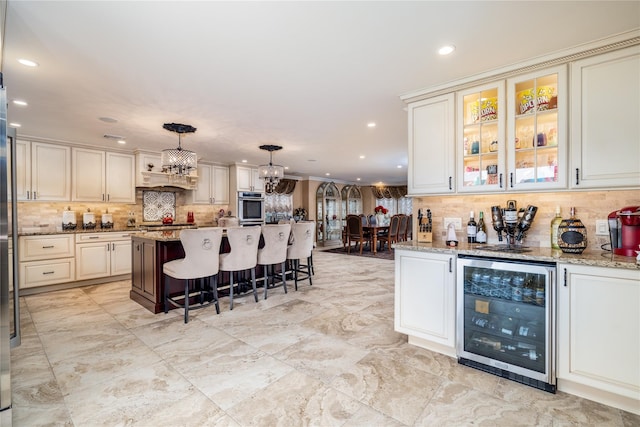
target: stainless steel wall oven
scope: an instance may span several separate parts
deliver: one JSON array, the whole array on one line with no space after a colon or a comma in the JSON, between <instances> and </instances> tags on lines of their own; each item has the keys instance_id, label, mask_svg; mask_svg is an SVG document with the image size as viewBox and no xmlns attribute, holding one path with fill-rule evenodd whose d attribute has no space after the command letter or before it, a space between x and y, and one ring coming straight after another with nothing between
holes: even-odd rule
<instances>
[{"instance_id":1,"label":"stainless steel wall oven","mask_svg":"<svg viewBox=\"0 0 640 427\"><path fill-rule=\"evenodd\" d=\"M265 201L263 193L255 192L238 192L238 218L241 225L251 225L264 224L265 218Z\"/></svg>"},{"instance_id":2,"label":"stainless steel wall oven","mask_svg":"<svg viewBox=\"0 0 640 427\"><path fill-rule=\"evenodd\" d=\"M459 363L479 369L547 391L555 393L556 387L555 360L555 303L556 297L555 264L479 257L461 255L457 260L457 352Z\"/></svg>"}]
</instances>

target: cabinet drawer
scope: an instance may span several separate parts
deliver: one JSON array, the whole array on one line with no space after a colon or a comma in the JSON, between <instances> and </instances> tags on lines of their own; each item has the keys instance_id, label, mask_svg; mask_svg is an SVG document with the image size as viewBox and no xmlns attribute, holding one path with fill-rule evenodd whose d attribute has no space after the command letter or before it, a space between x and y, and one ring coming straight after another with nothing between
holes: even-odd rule
<instances>
[{"instance_id":1,"label":"cabinet drawer","mask_svg":"<svg viewBox=\"0 0 640 427\"><path fill-rule=\"evenodd\" d=\"M74 258L65 258L52 261L44 261L22 262L20 264L21 273L19 279L19 288L27 288L69 282L74 280Z\"/></svg>"},{"instance_id":2,"label":"cabinet drawer","mask_svg":"<svg viewBox=\"0 0 640 427\"><path fill-rule=\"evenodd\" d=\"M19 258L20 262L70 257L74 257L74 235L68 235L34 236L24 236L20 238L19 253Z\"/></svg>"},{"instance_id":3,"label":"cabinet drawer","mask_svg":"<svg viewBox=\"0 0 640 427\"><path fill-rule=\"evenodd\" d=\"M130 240L132 232L100 232L96 233L80 233L76 234L76 243L86 243L100 241L111 241L126 240Z\"/></svg>"}]
</instances>

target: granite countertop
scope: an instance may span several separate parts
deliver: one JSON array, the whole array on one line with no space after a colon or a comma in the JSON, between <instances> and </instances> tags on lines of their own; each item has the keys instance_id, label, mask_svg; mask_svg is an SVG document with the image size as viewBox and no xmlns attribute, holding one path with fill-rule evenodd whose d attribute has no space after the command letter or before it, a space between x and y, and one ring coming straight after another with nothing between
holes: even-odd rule
<instances>
[{"instance_id":1,"label":"granite countertop","mask_svg":"<svg viewBox=\"0 0 640 427\"><path fill-rule=\"evenodd\" d=\"M419 243L412 241L395 243L392 247L399 250L464 255L470 255L508 259L515 259L521 261L542 261L604 267L640 270L640 265L635 258L616 255L606 251L585 250L582 254L571 254L549 248L529 247L529 251L516 253L492 251L485 248L498 245L471 244L460 242L457 247L446 246L445 242Z\"/></svg>"},{"instance_id":2,"label":"granite countertop","mask_svg":"<svg viewBox=\"0 0 640 427\"><path fill-rule=\"evenodd\" d=\"M39 227L25 227L20 230L18 234L20 236L34 236L41 235L64 234L98 233L115 232L135 232L133 233L143 232L147 230L159 230L158 232L183 228L198 228L197 223L186 225L186 224L160 225L160 223L151 223L147 224L143 223L135 226L136 227L119 226L115 226L112 228L101 228L98 226L93 229L83 229L81 225L72 230L62 230L60 226L52 227L48 225ZM201 224L200 227L208 227L213 226L210 224Z\"/></svg>"}]
</instances>

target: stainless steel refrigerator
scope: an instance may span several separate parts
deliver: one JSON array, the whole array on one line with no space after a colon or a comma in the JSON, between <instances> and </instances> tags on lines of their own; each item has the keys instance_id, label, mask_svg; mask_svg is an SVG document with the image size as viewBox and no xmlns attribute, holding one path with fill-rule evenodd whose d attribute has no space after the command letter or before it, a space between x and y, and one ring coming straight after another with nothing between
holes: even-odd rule
<instances>
[{"instance_id":1,"label":"stainless steel refrigerator","mask_svg":"<svg viewBox=\"0 0 640 427\"><path fill-rule=\"evenodd\" d=\"M11 408L12 404L11 394L10 351L12 347L20 344L20 339L17 268L17 222L16 183L14 165L16 165L14 145L15 141L15 129L7 129L7 102L6 91L2 79L2 73L0 73L0 426L8 426L12 424Z\"/></svg>"}]
</instances>

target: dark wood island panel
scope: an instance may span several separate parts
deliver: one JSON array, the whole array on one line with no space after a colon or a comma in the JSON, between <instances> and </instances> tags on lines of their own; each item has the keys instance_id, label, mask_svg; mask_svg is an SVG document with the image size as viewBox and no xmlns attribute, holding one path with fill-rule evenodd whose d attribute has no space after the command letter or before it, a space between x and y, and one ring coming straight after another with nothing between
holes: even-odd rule
<instances>
[{"instance_id":1,"label":"dark wood island panel","mask_svg":"<svg viewBox=\"0 0 640 427\"><path fill-rule=\"evenodd\" d=\"M129 297L155 314L163 311L163 278L162 267L165 262L185 257L184 251L180 241L178 232L152 232L148 233L142 233L132 236L132 286ZM183 289L183 282L169 278L171 291Z\"/></svg>"}]
</instances>

